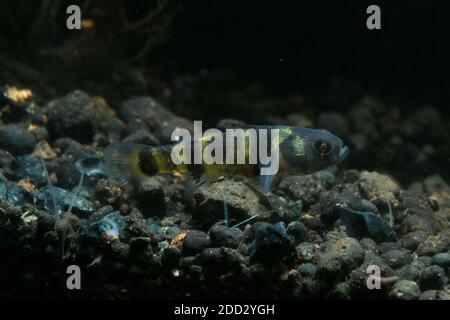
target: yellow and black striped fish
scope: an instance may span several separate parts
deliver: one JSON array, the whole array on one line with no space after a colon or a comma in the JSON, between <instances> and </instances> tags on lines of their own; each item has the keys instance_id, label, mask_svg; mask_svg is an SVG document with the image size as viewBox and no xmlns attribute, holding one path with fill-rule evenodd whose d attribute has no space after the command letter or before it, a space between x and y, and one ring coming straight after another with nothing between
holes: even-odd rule
<instances>
[{"instance_id":1,"label":"yellow and black striped fish","mask_svg":"<svg viewBox=\"0 0 450 320\"><path fill-rule=\"evenodd\" d=\"M260 163L249 164L248 157L248 144L245 145L246 159L245 164L174 164L171 156L174 145L158 146L151 146L129 143L118 143L110 146L105 150L105 161L111 176L119 179L128 185L137 186L147 178L159 173L189 173L196 177L205 177L210 180L223 176L228 177L233 176L256 177L260 176ZM323 129L314 129L285 126L264 126L257 129L279 129L279 172L275 175L279 178L290 175L298 175L312 173L323 169L331 165L339 163L346 158L349 153L348 149L338 137ZM275 176L261 176L263 191L268 192ZM205 148L208 144L204 139L200 147Z\"/></svg>"}]
</instances>

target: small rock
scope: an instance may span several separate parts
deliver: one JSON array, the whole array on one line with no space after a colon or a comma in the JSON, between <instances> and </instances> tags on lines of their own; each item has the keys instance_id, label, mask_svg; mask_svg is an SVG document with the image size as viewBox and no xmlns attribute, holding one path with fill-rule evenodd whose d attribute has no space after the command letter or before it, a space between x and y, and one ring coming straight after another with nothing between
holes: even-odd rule
<instances>
[{"instance_id":1,"label":"small rock","mask_svg":"<svg viewBox=\"0 0 450 320\"><path fill-rule=\"evenodd\" d=\"M449 248L449 240L438 235L436 236L428 236L417 248L415 252L417 255L422 256L420 255L431 256L436 255L436 254L447 251Z\"/></svg>"},{"instance_id":2,"label":"small rock","mask_svg":"<svg viewBox=\"0 0 450 320\"><path fill-rule=\"evenodd\" d=\"M209 233L210 233L211 244L214 246L220 247L237 248L240 240L239 237L241 233L239 229L231 229L227 226L215 224L211 229Z\"/></svg>"},{"instance_id":3,"label":"small rock","mask_svg":"<svg viewBox=\"0 0 450 320\"><path fill-rule=\"evenodd\" d=\"M391 268L396 269L400 268L408 264L412 261L412 257L410 253L405 250L390 250L383 254L381 257Z\"/></svg>"},{"instance_id":4,"label":"small rock","mask_svg":"<svg viewBox=\"0 0 450 320\"><path fill-rule=\"evenodd\" d=\"M343 277L362 263L364 259L364 251L356 239L350 237L337 240L328 240L324 245L322 251L316 252L316 257L318 270L318 274L326 278L330 278Z\"/></svg>"},{"instance_id":5,"label":"small rock","mask_svg":"<svg viewBox=\"0 0 450 320\"><path fill-rule=\"evenodd\" d=\"M108 176L106 172L105 162L104 162L103 158L96 157L92 156L88 157L82 158L75 162L75 168L81 173L86 175L87 176L93 176L102 177L104 178Z\"/></svg>"},{"instance_id":6,"label":"small rock","mask_svg":"<svg viewBox=\"0 0 450 320\"><path fill-rule=\"evenodd\" d=\"M319 245L309 242L303 242L296 247L296 250L299 257L300 261L305 262L313 262L313 260L315 256L316 251L319 249Z\"/></svg>"},{"instance_id":7,"label":"small rock","mask_svg":"<svg viewBox=\"0 0 450 320\"><path fill-rule=\"evenodd\" d=\"M156 216L161 217L165 215L167 208L165 197L166 197L164 187L160 180L156 176L146 180L145 183L140 184L138 188L135 193L135 197L137 201L138 208L141 210L145 217L151 217Z\"/></svg>"},{"instance_id":8,"label":"small rock","mask_svg":"<svg viewBox=\"0 0 450 320\"><path fill-rule=\"evenodd\" d=\"M309 277L314 277L316 273L317 269L312 263L303 263L298 267L298 271L299 271L301 275Z\"/></svg>"},{"instance_id":9,"label":"small rock","mask_svg":"<svg viewBox=\"0 0 450 320\"><path fill-rule=\"evenodd\" d=\"M178 247L169 246L162 251L161 261L164 267L173 268L174 268L178 265L181 255L181 251Z\"/></svg>"},{"instance_id":10,"label":"small rock","mask_svg":"<svg viewBox=\"0 0 450 320\"><path fill-rule=\"evenodd\" d=\"M155 245L155 239L148 237L135 237L130 239L129 243L130 245L130 253L132 253L134 258L144 263L150 263L154 261L154 252L153 248Z\"/></svg>"},{"instance_id":11,"label":"small rock","mask_svg":"<svg viewBox=\"0 0 450 320\"><path fill-rule=\"evenodd\" d=\"M301 222L297 221L292 221L294 222L289 223L287 227L287 233L292 236L294 237L296 245L297 244L306 241L308 236L308 230L306 226Z\"/></svg>"},{"instance_id":12,"label":"small rock","mask_svg":"<svg viewBox=\"0 0 450 320\"><path fill-rule=\"evenodd\" d=\"M364 254L364 262L358 267L354 269L348 275L344 275L340 278L345 280L349 287L350 295L355 298L363 296L373 298L377 297L388 288L393 282L381 282L381 290L368 290L368 286L367 286L370 274L374 275L373 265L377 267L376 271L379 269L382 278L389 279L395 276L395 272L377 255L372 251L366 251ZM373 284L377 284L373 281L369 282Z\"/></svg>"},{"instance_id":13,"label":"small rock","mask_svg":"<svg viewBox=\"0 0 450 320\"><path fill-rule=\"evenodd\" d=\"M394 250L401 249L398 244L399 243L393 242L381 242L377 247L377 252L381 255L391 250Z\"/></svg>"},{"instance_id":14,"label":"small rock","mask_svg":"<svg viewBox=\"0 0 450 320\"><path fill-rule=\"evenodd\" d=\"M117 203L123 193L122 187L116 182L112 180L106 179L102 179L97 182L93 194L93 200L105 205L112 205Z\"/></svg>"},{"instance_id":15,"label":"small rock","mask_svg":"<svg viewBox=\"0 0 450 320\"><path fill-rule=\"evenodd\" d=\"M431 266L425 268L421 275L420 283L421 287L422 288L426 290L429 289L441 289L447 284L449 279L448 278L445 273L444 269L440 267L435 265L431 265Z\"/></svg>"},{"instance_id":16,"label":"small rock","mask_svg":"<svg viewBox=\"0 0 450 320\"><path fill-rule=\"evenodd\" d=\"M286 191L293 199L297 199L302 201L305 206L310 206L317 202L321 194L325 189L324 185L313 175L308 175L304 176L289 176L281 180L278 186L278 188Z\"/></svg>"},{"instance_id":17,"label":"small rock","mask_svg":"<svg viewBox=\"0 0 450 320\"><path fill-rule=\"evenodd\" d=\"M126 225L124 229L124 233L126 234L127 238L140 237L151 238L156 247L156 237L152 230L145 219L144 219L143 215L137 208L133 208L129 214L123 218Z\"/></svg>"},{"instance_id":18,"label":"small rock","mask_svg":"<svg viewBox=\"0 0 450 320\"><path fill-rule=\"evenodd\" d=\"M420 300L436 300L437 296L437 291L435 290L427 290L421 293L419 301Z\"/></svg>"},{"instance_id":19,"label":"small rock","mask_svg":"<svg viewBox=\"0 0 450 320\"><path fill-rule=\"evenodd\" d=\"M359 239L366 237L371 238L377 242L390 241L395 240L395 234L386 222L379 216L374 213L365 211L358 211L352 210L344 206L340 206L341 218L341 222L346 228L347 235Z\"/></svg>"},{"instance_id":20,"label":"small rock","mask_svg":"<svg viewBox=\"0 0 450 320\"><path fill-rule=\"evenodd\" d=\"M29 177L33 179L37 184L42 184L47 183L47 177L44 170L42 163L40 159L29 155L24 156L16 157L16 161L19 169L20 174L24 177Z\"/></svg>"},{"instance_id":21,"label":"small rock","mask_svg":"<svg viewBox=\"0 0 450 320\"><path fill-rule=\"evenodd\" d=\"M81 217L86 217L92 214L94 210L92 203L83 197L74 194L61 188L57 187L49 187L47 186L40 189L36 196L37 204L47 211L60 217L62 217L72 204L72 213L79 215Z\"/></svg>"},{"instance_id":22,"label":"small rock","mask_svg":"<svg viewBox=\"0 0 450 320\"><path fill-rule=\"evenodd\" d=\"M118 210L107 215L101 219L97 225L98 230L100 234L106 241L110 242L114 242L120 239L123 233L123 229L125 225L123 218Z\"/></svg>"},{"instance_id":23,"label":"small rock","mask_svg":"<svg viewBox=\"0 0 450 320\"><path fill-rule=\"evenodd\" d=\"M210 246L210 240L205 232L200 231L196 230L190 230L189 232L188 230L186 237L184 238L182 250L182 254L186 256L187 255L194 255L201 252L209 246Z\"/></svg>"},{"instance_id":24,"label":"small rock","mask_svg":"<svg viewBox=\"0 0 450 320\"><path fill-rule=\"evenodd\" d=\"M395 299L404 300L415 300L419 298L420 296L420 289L417 283L413 281L406 280L402 280L396 283L395 283L389 295Z\"/></svg>"},{"instance_id":25,"label":"small rock","mask_svg":"<svg viewBox=\"0 0 450 320\"><path fill-rule=\"evenodd\" d=\"M271 224L260 222L253 224L251 230L253 234L253 240L249 246L250 258L252 262L267 263L267 264L279 262L290 264L296 261L297 255L295 248L292 241L285 231Z\"/></svg>"},{"instance_id":26,"label":"small rock","mask_svg":"<svg viewBox=\"0 0 450 320\"><path fill-rule=\"evenodd\" d=\"M429 212L422 211L419 209L414 210L417 213L410 214L403 219L401 223L400 229L403 234L415 231L422 231L428 234L435 234L439 232L443 227L446 223L446 221L435 214L434 215L430 208Z\"/></svg>"},{"instance_id":27,"label":"small rock","mask_svg":"<svg viewBox=\"0 0 450 320\"><path fill-rule=\"evenodd\" d=\"M55 171L58 181L58 186L68 189L72 188L78 185L79 181L80 181L81 175L78 170L74 167L74 165L67 163L63 164L62 164L56 168L56 173Z\"/></svg>"},{"instance_id":28,"label":"small rock","mask_svg":"<svg viewBox=\"0 0 450 320\"><path fill-rule=\"evenodd\" d=\"M412 251L416 250L419 245L427 238L427 234L425 232L421 231L414 231L404 235L398 242L400 246L404 248Z\"/></svg>"},{"instance_id":29,"label":"small rock","mask_svg":"<svg viewBox=\"0 0 450 320\"><path fill-rule=\"evenodd\" d=\"M366 250L370 250L375 252L377 247L377 243L372 239L368 238L364 238L359 241L362 247Z\"/></svg>"},{"instance_id":30,"label":"small rock","mask_svg":"<svg viewBox=\"0 0 450 320\"><path fill-rule=\"evenodd\" d=\"M398 202L396 198L396 194L400 191L400 187L398 183L392 178L390 176L381 174L377 172L361 171L359 178L359 185L365 197L370 201L377 205L381 205L383 209L388 209L387 201L393 207L398 207Z\"/></svg>"},{"instance_id":31,"label":"small rock","mask_svg":"<svg viewBox=\"0 0 450 320\"><path fill-rule=\"evenodd\" d=\"M439 300L443 300L450 301L450 286L448 285L446 286L445 286L443 290L438 290L437 293L437 299Z\"/></svg>"},{"instance_id":32,"label":"small rock","mask_svg":"<svg viewBox=\"0 0 450 320\"><path fill-rule=\"evenodd\" d=\"M130 252L130 246L128 243L124 243L120 241L114 241L111 243L111 247L112 251L113 252L115 257L121 260L126 260Z\"/></svg>"},{"instance_id":33,"label":"small rock","mask_svg":"<svg viewBox=\"0 0 450 320\"><path fill-rule=\"evenodd\" d=\"M80 90L76 90L61 98L49 102L47 107L48 127L50 135L53 139L61 137L70 137L78 141L85 143L91 143L98 129L104 130L108 132L118 131L119 133L124 127L120 120L116 119L112 110L107 106L106 102L102 99L91 98L88 94Z\"/></svg>"},{"instance_id":34,"label":"small rock","mask_svg":"<svg viewBox=\"0 0 450 320\"><path fill-rule=\"evenodd\" d=\"M21 155L26 154L32 152L37 142L33 134L28 131L24 128L20 126L11 124L4 126L0 127L0 148L10 152L15 155Z\"/></svg>"},{"instance_id":35,"label":"small rock","mask_svg":"<svg viewBox=\"0 0 450 320\"><path fill-rule=\"evenodd\" d=\"M422 273L426 266L426 264L421 261L417 260L416 260L409 264L408 264L402 267L397 270L397 274L401 280L409 280L418 282Z\"/></svg>"},{"instance_id":36,"label":"small rock","mask_svg":"<svg viewBox=\"0 0 450 320\"><path fill-rule=\"evenodd\" d=\"M450 267L450 253L446 252L444 253L440 253L433 256L432 260L432 264L437 265L443 268L447 268Z\"/></svg>"},{"instance_id":37,"label":"small rock","mask_svg":"<svg viewBox=\"0 0 450 320\"><path fill-rule=\"evenodd\" d=\"M262 204L263 200L259 194L242 182L230 180L226 180L214 183L208 186L199 188L194 194L194 198L196 203L196 207L193 213L193 219L194 223L203 229L207 229L214 224L224 219L224 201L231 221L229 222L233 225L249 218L257 214L263 215L269 209ZM262 220L262 215L257 218Z\"/></svg>"},{"instance_id":38,"label":"small rock","mask_svg":"<svg viewBox=\"0 0 450 320\"><path fill-rule=\"evenodd\" d=\"M363 201L363 197L359 191L356 185L350 184L341 184L335 186L330 190L325 192L321 195L319 203L320 207L321 215L321 219L325 224L332 227L341 214L339 209L343 206L352 210L371 211L371 209L367 210L367 202Z\"/></svg>"},{"instance_id":39,"label":"small rock","mask_svg":"<svg viewBox=\"0 0 450 320\"><path fill-rule=\"evenodd\" d=\"M52 138L63 137L70 137L85 143L90 143L95 133L95 129L98 122L100 122L99 116L95 111L94 103L90 96L84 92L80 91L75 91L59 99L50 102L48 106L48 127Z\"/></svg>"}]
</instances>

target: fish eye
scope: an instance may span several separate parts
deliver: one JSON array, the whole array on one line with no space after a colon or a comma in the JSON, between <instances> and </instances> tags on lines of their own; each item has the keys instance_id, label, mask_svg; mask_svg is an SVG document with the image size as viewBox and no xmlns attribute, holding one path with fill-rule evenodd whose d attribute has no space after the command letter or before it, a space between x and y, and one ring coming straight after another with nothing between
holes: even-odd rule
<instances>
[{"instance_id":1,"label":"fish eye","mask_svg":"<svg viewBox=\"0 0 450 320\"><path fill-rule=\"evenodd\" d=\"M322 154L328 154L331 150L331 144L325 141L321 140L317 141L316 140L315 145L316 149Z\"/></svg>"}]
</instances>

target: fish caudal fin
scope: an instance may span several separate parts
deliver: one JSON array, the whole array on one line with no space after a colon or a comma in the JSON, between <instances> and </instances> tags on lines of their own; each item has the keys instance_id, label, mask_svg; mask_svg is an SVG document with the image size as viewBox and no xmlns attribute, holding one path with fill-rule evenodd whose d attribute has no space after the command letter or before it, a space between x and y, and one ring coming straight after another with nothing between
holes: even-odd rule
<instances>
[{"instance_id":1,"label":"fish caudal fin","mask_svg":"<svg viewBox=\"0 0 450 320\"><path fill-rule=\"evenodd\" d=\"M128 186L136 187L144 181L147 177L141 169L140 160L141 152L152 147L144 145L131 143L117 143L107 147L104 153L104 157L107 170L111 177L116 179Z\"/></svg>"}]
</instances>

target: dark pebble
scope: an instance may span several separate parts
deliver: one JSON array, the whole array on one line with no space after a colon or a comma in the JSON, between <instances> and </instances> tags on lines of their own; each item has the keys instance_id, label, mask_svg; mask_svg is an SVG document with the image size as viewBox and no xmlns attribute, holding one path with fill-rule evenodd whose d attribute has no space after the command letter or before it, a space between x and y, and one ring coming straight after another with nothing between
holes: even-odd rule
<instances>
[{"instance_id":1,"label":"dark pebble","mask_svg":"<svg viewBox=\"0 0 450 320\"><path fill-rule=\"evenodd\" d=\"M391 250L384 253L381 257L391 268L396 269L397 269L404 266L408 264L412 261L412 257L410 253L408 251L404 250L398 250L394 249L396 250Z\"/></svg>"},{"instance_id":2,"label":"dark pebble","mask_svg":"<svg viewBox=\"0 0 450 320\"><path fill-rule=\"evenodd\" d=\"M449 248L449 244L448 239L444 238L443 238L438 235L439 236L430 236L425 239L417 248L415 252L417 255L422 256L433 256L439 253L447 251Z\"/></svg>"},{"instance_id":3,"label":"dark pebble","mask_svg":"<svg viewBox=\"0 0 450 320\"><path fill-rule=\"evenodd\" d=\"M420 296L420 300L436 300L437 296L437 294L436 290L427 290L423 292L422 293Z\"/></svg>"},{"instance_id":4,"label":"dark pebble","mask_svg":"<svg viewBox=\"0 0 450 320\"><path fill-rule=\"evenodd\" d=\"M317 269L314 264L310 263L303 263L298 267L298 271L299 271L301 275L309 277L314 277L316 273Z\"/></svg>"},{"instance_id":5,"label":"dark pebble","mask_svg":"<svg viewBox=\"0 0 450 320\"><path fill-rule=\"evenodd\" d=\"M181 255L181 251L178 247L169 246L162 251L161 261L163 266L169 268L174 268L178 265Z\"/></svg>"},{"instance_id":6,"label":"dark pebble","mask_svg":"<svg viewBox=\"0 0 450 320\"><path fill-rule=\"evenodd\" d=\"M196 230L189 230L183 242L182 253L184 255L194 255L201 252L211 244L210 240L205 232L200 231Z\"/></svg>"},{"instance_id":7,"label":"dark pebble","mask_svg":"<svg viewBox=\"0 0 450 320\"><path fill-rule=\"evenodd\" d=\"M165 200L165 194L164 189L162 185L158 180L154 179L149 179L145 183L140 185L136 191L135 196L139 209L141 210L145 217L151 217L155 216L162 217L166 212L167 208Z\"/></svg>"},{"instance_id":8,"label":"dark pebble","mask_svg":"<svg viewBox=\"0 0 450 320\"><path fill-rule=\"evenodd\" d=\"M426 267L427 265L423 262L419 260L416 260L409 264L402 267L397 270L397 273L400 278L404 280L409 280L418 282L423 271Z\"/></svg>"},{"instance_id":9,"label":"dark pebble","mask_svg":"<svg viewBox=\"0 0 450 320\"><path fill-rule=\"evenodd\" d=\"M376 251L378 245L377 244L373 239L368 238L364 238L360 240L360 244L365 250L369 250Z\"/></svg>"},{"instance_id":10,"label":"dark pebble","mask_svg":"<svg viewBox=\"0 0 450 320\"><path fill-rule=\"evenodd\" d=\"M321 251L316 252L317 259L318 275L326 279L331 278L343 277L362 263L364 259L364 251L357 240L353 238L344 238L337 240L330 240L325 243L323 248L323 252Z\"/></svg>"},{"instance_id":11,"label":"dark pebble","mask_svg":"<svg viewBox=\"0 0 450 320\"><path fill-rule=\"evenodd\" d=\"M97 183L93 192L93 200L99 202L104 205L112 205L116 203L123 193L122 187L116 182L112 180L106 179L100 179Z\"/></svg>"},{"instance_id":12,"label":"dark pebble","mask_svg":"<svg viewBox=\"0 0 450 320\"><path fill-rule=\"evenodd\" d=\"M94 156L90 156L88 157L82 158L76 161L74 165L77 170L81 173L86 175L87 176L93 176L102 177L104 178L108 176L103 158L98 157Z\"/></svg>"},{"instance_id":13,"label":"dark pebble","mask_svg":"<svg viewBox=\"0 0 450 320\"><path fill-rule=\"evenodd\" d=\"M31 178L38 184L43 184L47 183L47 177L43 168L42 161L38 158L30 155L21 156L16 158L16 162L20 173L22 177L26 176Z\"/></svg>"},{"instance_id":14,"label":"dark pebble","mask_svg":"<svg viewBox=\"0 0 450 320\"><path fill-rule=\"evenodd\" d=\"M268 223L261 223L263 222L253 224L252 229L254 236L253 242L249 245L250 257L252 262L269 263L282 262L289 264L295 262L297 255L294 245L290 238L285 231L281 230L273 225Z\"/></svg>"},{"instance_id":15,"label":"dark pebble","mask_svg":"<svg viewBox=\"0 0 450 320\"><path fill-rule=\"evenodd\" d=\"M210 234L211 243L213 246L222 247L237 248L240 240L239 237L240 233L240 229L231 229L228 227L223 225L219 225L215 224L211 229L209 234Z\"/></svg>"},{"instance_id":16,"label":"dark pebble","mask_svg":"<svg viewBox=\"0 0 450 320\"><path fill-rule=\"evenodd\" d=\"M131 253L138 259L136 260L142 261L148 263L152 261L153 260L153 256L154 250L153 252L154 239L146 237L136 237L131 239L129 243L130 245L130 253Z\"/></svg>"},{"instance_id":17,"label":"dark pebble","mask_svg":"<svg viewBox=\"0 0 450 320\"><path fill-rule=\"evenodd\" d=\"M421 243L427 238L427 234L425 232L421 231L414 231L406 234L401 238L400 237L399 244L400 246L409 250L416 250L420 243Z\"/></svg>"},{"instance_id":18,"label":"dark pebble","mask_svg":"<svg viewBox=\"0 0 450 320\"><path fill-rule=\"evenodd\" d=\"M440 267L445 268L450 267L450 253L446 252L444 253L439 253L432 257L432 264L440 266Z\"/></svg>"},{"instance_id":19,"label":"dark pebble","mask_svg":"<svg viewBox=\"0 0 450 320\"><path fill-rule=\"evenodd\" d=\"M435 265L431 265L431 266L425 268L421 275L420 284L422 289L426 290L431 289L442 289L448 282L448 278L445 273L444 269L440 267Z\"/></svg>"},{"instance_id":20,"label":"dark pebble","mask_svg":"<svg viewBox=\"0 0 450 320\"><path fill-rule=\"evenodd\" d=\"M5 126L0 127L0 148L10 152L15 155L21 155L26 154L32 152L37 142L33 134L29 132L24 128L17 125L10 124Z\"/></svg>"},{"instance_id":21,"label":"dark pebble","mask_svg":"<svg viewBox=\"0 0 450 320\"><path fill-rule=\"evenodd\" d=\"M384 243L380 243L377 248L377 252L381 255L387 252L388 251L392 250L401 249L399 245L395 242L382 242Z\"/></svg>"},{"instance_id":22,"label":"dark pebble","mask_svg":"<svg viewBox=\"0 0 450 320\"><path fill-rule=\"evenodd\" d=\"M206 248L208 249L204 249L200 257L200 260L205 271L210 272L217 273L221 273L227 269L227 267L225 264L225 260L223 248Z\"/></svg>"},{"instance_id":23,"label":"dark pebble","mask_svg":"<svg viewBox=\"0 0 450 320\"><path fill-rule=\"evenodd\" d=\"M97 123L101 121L95 108L94 103L90 96L84 92L76 90L61 98L49 103L48 110L48 128L52 138L65 137L70 137L84 143L91 143L94 136Z\"/></svg>"},{"instance_id":24,"label":"dark pebble","mask_svg":"<svg viewBox=\"0 0 450 320\"><path fill-rule=\"evenodd\" d=\"M340 214L341 222L345 227L347 235L359 239L364 237L368 237L376 241L376 242L391 241L395 240L395 235L393 231L382 217L372 212L366 211L359 211L353 210L344 206L340 206Z\"/></svg>"},{"instance_id":25,"label":"dark pebble","mask_svg":"<svg viewBox=\"0 0 450 320\"><path fill-rule=\"evenodd\" d=\"M289 223L287 227L287 233L292 236L295 240L295 243L300 243L306 241L308 236L308 230L306 226L302 222L296 221L292 221L294 222Z\"/></svg>"},{"instance_id":26,"label":"dark pebble","mask_svg":"<svg viewBox=\"0 0 450 320\"><path fill-rule=\"evenodd\" d=\"M59 166L58 166L56 170L56 174L58 179L58 186L65 188L70 189L77 185L79 183L81 176L80 172L71 164L63 164Z\"/></svg>"},{"instance_id":27,"label":"dark pebble","mask_svg":"<svg viewBox=\"0 0 450 320\"><path fill-rule=\"evenodd\" d=\"M310 242L304 242L296 246L296 250L301 261L306 262L311 262L318 247L319 246L315 244Z\"/></svg>"},{"instance_id":28,"label":"dark pebble","mask_svg":"<svg viewBox=\"0 0 450 320\"><path fill-rule=\"evenodd\" d=\"M407 280L402 280L396 283L395 283L390 293L390 296L395 299L404 300L414 300L419 298L420 296L420 289L417 283L413 281Z\"/></svg>"},{"instance_id":29,"label":"dark pebble","mask_svg":"<svg viewBox=\"0 0 450 320\"><path fill-rule=\"evenodd\" d=\"M128 256L130 252L130 245L126 243L124 243L120 241L113 241L111 244L111 248L115 255L115 257L122 259L126 259Z\"/></svg>"},{"instance_id":30,"label":"dark pebble","mask_svg":"<svg viewBox=\"0 0 450 320\"><path fill-rule=\"evenodd\" d=\"M325 224L332 227L341 214L340 211L340 206L345 206L353 210L364 210L365 208L362 202L363 198L357 186L352 184L341 184L335 186L330 190L322 193L319 201L321 213L321 219Z\"/></svg>"}]
</instances>

